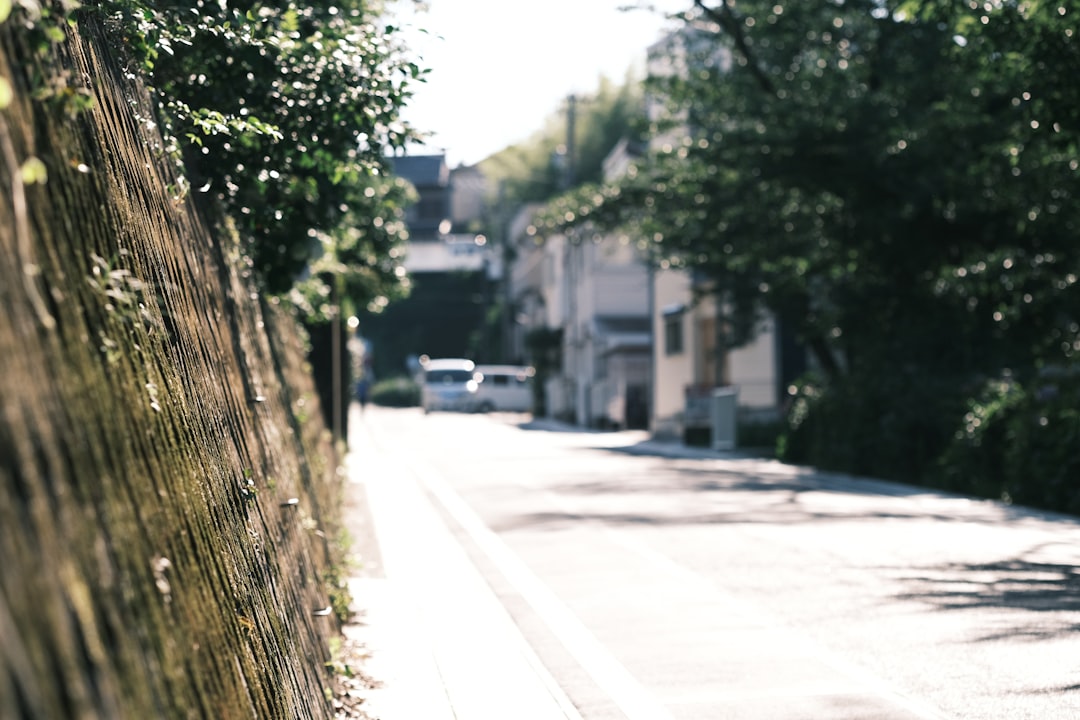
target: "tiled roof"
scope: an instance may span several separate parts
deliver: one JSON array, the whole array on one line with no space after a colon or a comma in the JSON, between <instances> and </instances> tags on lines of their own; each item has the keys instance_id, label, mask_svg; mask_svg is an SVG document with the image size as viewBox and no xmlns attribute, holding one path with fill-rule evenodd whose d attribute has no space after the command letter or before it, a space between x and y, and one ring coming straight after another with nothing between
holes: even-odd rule
<instances>
[{"instance_id":1,"label":"tiled roof","mask_svg":"<svg viewBox=\"0 0 1080 720\"><path fill-rule=\"evenodd\" d=\"M389 159L389 164L395 175L407 180L417 187L447 186L449 181L449 169L445 160L445 155L421 155L393 157Z\"/></svg>"}]
</instances>

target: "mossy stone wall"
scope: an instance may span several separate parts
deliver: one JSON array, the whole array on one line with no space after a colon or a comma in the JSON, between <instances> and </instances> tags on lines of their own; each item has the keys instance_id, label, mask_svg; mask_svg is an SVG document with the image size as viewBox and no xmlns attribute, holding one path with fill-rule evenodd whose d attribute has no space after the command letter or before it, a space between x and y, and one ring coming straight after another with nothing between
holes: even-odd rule
<instances>
[{"instance_id":1,"label":"mossy stone wall","mask_svg":"<svg viewBox=\"0 0 1080 720\"><path fill-rule=\"evenodd\" d=\"M333 545L340 488L335 450L321 418L300 332L290 317L258 295L243 254L226 227L211 227L174 176L147 94L103 29L89 16L45 55L36 54L11 21L0 25L0 72L14 83L15 99L0 118L0 718L332 718L325 692L330 641L338 631L335 615L322 612L333 603ZM31 156L43 161L48 181L25 184L19 167ZM74 115L64 98L76 92L93 96L93 108ZM45 83L52 88L42 100L30 99Z\"/></svg>"}]
</instances>

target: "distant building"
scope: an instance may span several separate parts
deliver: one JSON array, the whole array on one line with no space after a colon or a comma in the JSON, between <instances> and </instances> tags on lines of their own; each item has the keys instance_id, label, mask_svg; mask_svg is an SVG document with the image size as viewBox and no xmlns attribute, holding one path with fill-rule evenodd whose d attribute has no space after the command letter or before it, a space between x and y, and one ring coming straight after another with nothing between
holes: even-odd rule
<instances>
[{"instance_id":1,"label":"distant building","mask_svg":"<svg viewBox=\"0 0 1080 720\"><path fill-rule=\"evenodd\" d=\"M450 172L444 154L393 157L389 163L393 173L397 176L409 181L416 189L419 197L418 201L407 209L405 219L411 242L437 242L442 234L450 231L451 203Z\"/></svg>"},{"instance_id":2,"label":"distant building","mask_svg":"<svg viewBox=\"0 0 1080 720\"><path fill-rule=\"evenodd\" d=\"M456 233L474 232L482 228L488 208L489 181L477 165L469 166L462 165L450 170L450 208L451 232Z\"/></svg>"},{"instance_id":3,"label":"distant building","mask_svg":"<svg viewBox=\"0 0 1080 720\"><path fill-rule=\"evenodd\" d=\"M805 356L772 317L763 317L752 342L735 348L727 347L722 300L711 289L710 280L692 272L659 268L652 274L653 382L651 429L655 436L674 436L706 442L711 431L711 403L714 390L723 389L737 392L738 415L742 421L767 420L781 416L788 383L805 369ZM674 32L648 49L650 74L686 73L694 66L707 65L728 69L731 62L730 52L709 41L709 34L690 28ZM648 102L651 119L657 120L666 110L657 97ZM686 128L650 140L654 147L677 139Z\"/></svg>"},{"instance_id":4,"label":"distant building","mask_svg":"<svg viewBox=\"0 0 1080 720\"><path fill-rule=\"evenodd\" d=\"M579 234L549 236L541 240L529 231L529 220L536 207L530 207L510 224L516 258L511 273L511 294L515 306L517 326L515 349L527 353L525 338L529 332L556 331L558 360L548 372L539 372L545 393L546 414L588 427L647 427L649 411L651 335L649 317L649 272L627 236ZM609 172L621 172L626 166L627 143L622 143L613 151L606 166Z\"/></svg>"},{"instance_id":5,"label":"distant building","mask_svg":"<svg viewBox=\"0 0 1080 720\"><path fill-rule=\"evenodd\" d=\"M588 427L648 427L653 434L708 442L711 430L714 390L737 393L737 414L741 420L771 419L782 413L786 386L805 366L803 355L771 317L763 317L752 342L738 347L727 346L722 299L711 290L710 279L691 272L650 267L642 260L633 237L595 234L585 226L566 234L539 238L529 224L536 207L525 207L510 223L509 237L515 257L510 273L509 295L514 309L513 351L536 363L536 347L529 348L529 338L541 338L557 356L541 372L545 414ZM652 72L681 73L702 62L728 68L731 56L708 40L708 34L692 29L673 33L648 49ZM624 140L605 158L604 173L608 181L622 176L646 150ZM653 146L678 140L685 128L649 140ZM652 97L648 110L655 119L665 108Z\"/></svg>"},{"instance_id":6,"label":"distant building","mask_svg":"<svg viewBox=\"0 0 1080 720\"><path fill-rule=\"evenodd\" d=\"M409 234L404 264L412 285L410 296L391 305L381 313L361 317L363 335L371 342L376 375L383 377L408 374L407 358L426 354L433 357L470 357L483 363L502 359L478 355L479 348L487 347L489 310L497 299L497 282L502 264L484 235L474 231L483 215L485 197L482 174L475 168L449 169L444 154L394 156L389 164L394 174L410 182L417 191L418 201L406 211L405 221Z\"/></svg>"}]
</instances>

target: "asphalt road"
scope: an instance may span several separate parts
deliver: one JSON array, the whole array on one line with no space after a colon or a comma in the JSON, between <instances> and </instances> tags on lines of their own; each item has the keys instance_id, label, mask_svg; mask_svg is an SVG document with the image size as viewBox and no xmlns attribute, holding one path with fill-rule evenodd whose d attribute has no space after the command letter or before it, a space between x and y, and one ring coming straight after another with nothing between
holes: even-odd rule
<instances>
[{"instance_id":1,"label":"asphalt road","mask_svg":"<svg viewBox=\"0 0 1080 720\"><path fill-rule=\"evenodd\" d=\"M708 720L719 718L767 720L1051 719L1080 717L1080 521L886 482L815 473L769 461L722 457L649 442L645 434L579 432L513 415L463 415L369 408L364 423L389 464L429 497L542 662L585 720Z\"/></svg>"}]
</instances>

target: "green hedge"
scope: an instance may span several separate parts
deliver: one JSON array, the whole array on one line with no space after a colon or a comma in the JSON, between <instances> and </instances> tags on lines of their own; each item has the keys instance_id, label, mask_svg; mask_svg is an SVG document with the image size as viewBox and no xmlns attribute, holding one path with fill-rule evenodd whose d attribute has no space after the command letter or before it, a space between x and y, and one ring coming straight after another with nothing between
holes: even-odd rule
<instances>
[{"instance_id":1,"label":"green hedge","mask_svg":"<svg viewBox=\"0 0 1080 720\"><path fill-rule=\"evenodd\" d=\"M376 405L388 407L414 407L420 405L420 387L414 380L403 377L385 379L375 383L370 390L370 401Z\"/></svg>"},{"instance_id":2,"label":"green hedge","mask_svg":"<svg viewBox=\"0 0 1080 720\"><path fill-rule=\"evenodd\" d=\"M935 483L952 490L1057 511L1080 514L1080 378L1073 374L1045 373L1022 384L1008 375L988 381L977 396L971 400L949 447L939 460L934 475Z\"/></svg>"},{"instance_id":3,"label":"green hedge","mask_svg":"<svg viewBox=\"0 0 1080 720\"><path fill-rule=\"evenodd\" d=\"M1054 511L1080 514L1080 372L1057 370L1037 374L1022 383L1008 373L967 388L958 382L901 376L869 378L864 382L848 377L842 385L827 386L810 381L801 382L787 417L787 425L778 442L778 456L786 461L859 475L897 480Z\"/></svg>"},{"instance_id":4,"label":"green hedge","mask_svg":"<svg viewBox=\"0 0 1080 720\"><path fill-rule=\"evenodd\" d=\"M778 442L778 454L782 460L841 472L925 484L926 472L947 447L957 418L963 414L963 392L958 382L945 378L930 379L915 372L899 373L844 377L844 382L827 385L811 378L800 383L788 414L788 426Z\"/></svg>"}]
</instances>

